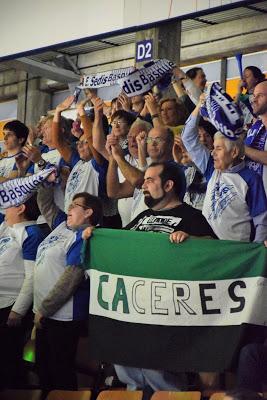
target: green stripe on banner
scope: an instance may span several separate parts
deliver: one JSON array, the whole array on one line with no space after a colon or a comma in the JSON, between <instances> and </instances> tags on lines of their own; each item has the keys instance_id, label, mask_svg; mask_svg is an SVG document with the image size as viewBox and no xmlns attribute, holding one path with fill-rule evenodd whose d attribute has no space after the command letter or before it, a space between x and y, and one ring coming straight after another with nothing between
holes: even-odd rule
<instances>
[{"instance_id":1,"label":"green stripe on banner","mask_svg":"<svg viewBox=\"0 0 267 400\"><path fill-rule=\"evenodd\" d=\"M169 241L168 235L156 233L105 229L96 229L90 241L90 257L86 257L85 264L86 269L92 268L104 272L121 275L148 278L190 280L204 281L253 277L259 276L266 277L267 255L267 249L261 244L230 241L199 239L190 239L180 244L174 244Z\"/></svg>"}]
</instances>

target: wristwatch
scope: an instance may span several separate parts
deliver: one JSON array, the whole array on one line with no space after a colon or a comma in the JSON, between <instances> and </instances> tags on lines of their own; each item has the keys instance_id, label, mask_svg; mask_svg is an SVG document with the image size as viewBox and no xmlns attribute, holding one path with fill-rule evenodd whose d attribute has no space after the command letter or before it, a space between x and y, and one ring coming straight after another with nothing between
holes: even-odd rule
<instances>
[{"instance_id":1,"label":"wristwatch","mask_svg":"<svg viewBox=\"0 0 267 400\"><path fill-rule=\"evenodd\" d=\"M43 159L41 158L39 162L37 164L39 169L41 170L45 169L45 168L47 164L47 162Z\"/></svg>"},{"instance_id":2,"label":"wristwatch","mask_svg":"<svg viewBox=\"0 0 267 400\"><path fill-rule=\"evenodd\" d=\"M151 117L152 121L154 118L158 118L159 116L159 114L155 114L151 115Z\"/></svg>"}]
</instances>

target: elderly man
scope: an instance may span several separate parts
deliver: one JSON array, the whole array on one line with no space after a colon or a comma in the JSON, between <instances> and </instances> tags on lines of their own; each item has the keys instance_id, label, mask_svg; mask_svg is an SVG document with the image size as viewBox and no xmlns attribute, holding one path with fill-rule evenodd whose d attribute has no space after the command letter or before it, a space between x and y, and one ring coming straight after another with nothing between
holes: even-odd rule
<instances>
[{"instance_id":1,"label":"elderly man","mask_svg":"<svg viewBox=\"0 0 267 400\"><path fill-rule=\"evenodd\" d=\"M114 157L110 153L109 158L109 165L107 175L107 192L109 197L116 199L118 199L118 208L122 221L122 227L126 226L131 221L131 213L133 201L134 186L129 183L125 178ZM137 119L132 125L128 134L128 147L129 153L124 158L127 166L129 165L136 168L137 174L139 174L138 167L139 169L138 154L138 147L136 139L140 132L144 132L148 133L152 126L147 122ZM109 135L107 148L110 149L110 143L117 143L113 135Z\"/></svg>"},{"instance_id":2,"label":"elderly man","mask_svg":"<svg viewBox=\"0 0 267 400\"><path fill-rule=\"evenodd\" d=\"M265 189L266 194L267 192L267 124L267 82L266 80L256 85L252 99L252 106L254 114L260 118L251 128L248 132L247 137L245 141L245 153L247 157L246 164L249 168L257 173L262 176L263 182Z\"/></svg>"},{"instance_id":3,"label":"elderly man","mask_svg":"<svg viewBox=\"0 0 267 400\"><path fill-rule=\"evenodd\" d=\"M244 147L242 139L230 140L221 133L217 132L214 138L214 149L211 155L206 147L200 144L198 136L198 116L202 101L200 101L187 122L182 136L183 142L195 164L206 177L208 181L207 191L203 207L203 214L218 237L225 240L251 241L262 242L267 238L267 202L262 180L260 176L246 167L243 160L244 154Z\"/></svg>"}]
</instances>

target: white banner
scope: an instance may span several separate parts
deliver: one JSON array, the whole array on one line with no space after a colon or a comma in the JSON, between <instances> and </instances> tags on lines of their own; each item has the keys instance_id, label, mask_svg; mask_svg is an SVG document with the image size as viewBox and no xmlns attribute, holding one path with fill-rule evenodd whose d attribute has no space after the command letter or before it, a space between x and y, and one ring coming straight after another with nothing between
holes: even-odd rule
<instances>
[{"instance_id":1,"label":"white banner","mask_svg":"<svg viewBox=\"0 0 267 400\"><path fill-rule=\"evenodd\" d=\"M267 301L267 279L262 277L239 278L233 279L206 281L179 281L117 275L92 269L88 270L90 277L90 314L101 316L125 322L134 323L170 326L216 326L239 325L243 323L249 323L261 325L267 325L266 305Z\"/></svg>"},{"instance_id":2,"label":"white banner","mask_svg":"<svg viewBox=\"0 0 267 400\"><path fill-rule=\"evenodd\" d=\"M78 87L81 89L90 88L97 88L101 87L114 85L118 83L118 79L119 80L127 76L135 70L135 68L133 67L127 67L129 68L118 69L90 75L84 76L83 75L82 81Z\"/></svg>"},{"instance_id":3,"label":"white banner","mask_svg":"<svg viewBox=\"0 0 267 400\"><path fill-rule=\"evenodd\" d=\"M127 95L129 97L142 94L150 90L164 75L172 70L176 65L170 61L166 59L162 59L157 61L152 65L148 67L140 68L142 69L137 70L125 78L122 79L118 82L122 89Z\"/></svg>"},{"instance_id":4,"label":"white banner","mask_svg":"<svg viewBox=\"0 0 267 400\"><path fill-rule=\"evenodd\" d=\"M0 208L5 209L10 207L19 205L25 202L29 198L31 197L33 193L37 190L40 185L56 168L49 168L30 176L23 178L19 178L10 180L6 182L0 184Z\"/></svg>"}]
</instances>

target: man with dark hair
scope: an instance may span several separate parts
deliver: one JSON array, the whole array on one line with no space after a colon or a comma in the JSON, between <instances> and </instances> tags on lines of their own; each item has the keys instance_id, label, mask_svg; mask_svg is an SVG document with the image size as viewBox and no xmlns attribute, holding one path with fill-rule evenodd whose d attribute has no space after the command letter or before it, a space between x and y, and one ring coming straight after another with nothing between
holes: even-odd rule
<instances>
[{"instance_id":1,"label":"man with dark hair","mask_svg":"<svg viewBox=\"0 0 267 400\"><path fill-rule=\"evenodd\" d=\"M200 236L214 236L213 232L201 212L182 202L186 186L184 174L180 167L176 163L161 162L151 164L145 172L144 181L142 188L143 189L146 205L150 208L137 216L125 229L141 231L149 231L169 234L171 243L180 243L187 239L189 235ZM115 365L116 372L120 381L126 383L131 390L142 390L148 387L153 390L180 390L185 388L185 383L180 381L178 376L172 374L165 371Z\"/></svg>"},{"instance_id":2,"label":"man with dark hair","mask_svg":"<svg viewBox=\"0 0 267 400\"><path fill-rule=\"evenodd\" d=\"M4 140L4 150L7 155L0 160L0 182L2 182L22 175L22 171L19 171L16 164L16 160L21 154L22 148L26 142L28 136L29 130L21 121L15 120L6 123L3 128ZM24 174L29 173L33 173L33 167L29 170L23 171Z\"/></svg>"},{"instance_id":3,"label":"man with dark hair","mask_svg":"<svg viewBox=\"0 0 267 400\"><path fill-rule=\"evenodd\" d=\"M3 128L5 138L8 133L9 132L13 132L17 139L22 139L20 142L21 146L25 146L24 145L26 142L29 132L29 130L27 126L18 120L14 120L6 123Z\"/></svg>"},{"instance_id":4,"label":"man with dark hair","mask_svg":"<svg viewBox=\"0 0 267 400\"><path fill-rule=\"evenodd\" d=\"M33 272L37 249L44 238L43 234L36 222L40 213L36 201L36 196L33 196L23 204L17 206L13 206L6 209L5 220L0 226L0 273L1 279L0 302L0 351L1 355L0 372L0 387L4 386L11 387L16 384L20 383L20 375L22 371L22 355L24 343L25 333L31 325L29 314L33 299Z\"/></svg>"},{"instance_id":5,"label":"man with dark hair","mask_svg":"<svg viewBox=\"0 0 267 400\"><path fill-rule=\"evenodd\" d=\"M149 208L141 213L132 221L127 225L126 229L145 231L156 231L170 234L170 240L173 242L181 242L186 239L189 235L198 236L214 236L214 233L200 211L182 202L186 188L186 183L183 170L176 163L160 162L158 163L152 163L145 172L144 181L142 188L143 190L145 203Z\"/></svg>"}]
</instances>

